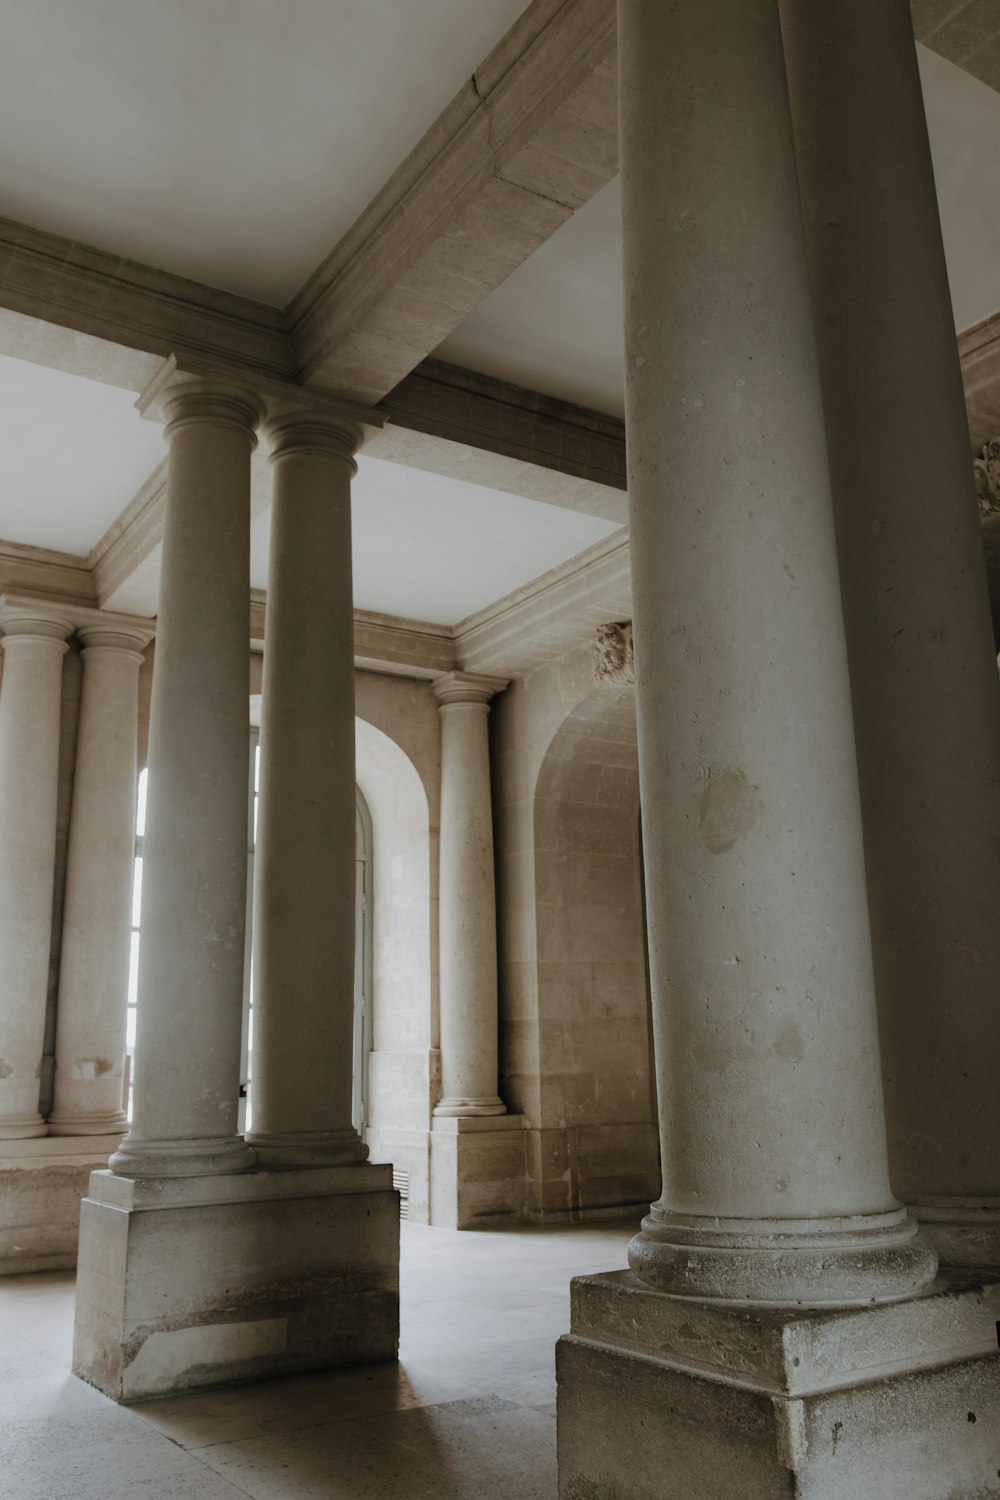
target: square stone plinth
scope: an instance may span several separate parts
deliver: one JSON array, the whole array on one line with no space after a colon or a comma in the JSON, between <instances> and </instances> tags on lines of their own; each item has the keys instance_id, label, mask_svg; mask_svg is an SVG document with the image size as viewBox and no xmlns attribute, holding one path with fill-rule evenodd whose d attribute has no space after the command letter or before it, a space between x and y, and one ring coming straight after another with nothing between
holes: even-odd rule
<instances>
[{"instance_id":1,"label":"square stone plinth","mask_svg":"<svg viewBox=\"0 0 1000 1500\"><path fill-rule=\"evenodd\" d=\"M121 1135L68 1137L47 1136L24 1140L0 1142L0 1275L69 1269L76 1265L81 1201L87 1191L92 1172L105 1166L111 1153L117 1149Z\"/></svg>"},{"instance_id":2,"label":"square stone plinth","mask_svg":"<svg viewBox=\"0 0 1000 1500\"><path fill-rule=\"evenodd\" d=\"M95 1171L82 1207L73 1362L74 1373L123 1403L204 1386L396 1358L399 1326L399 1208L389 1166L357 1166L193 1178L130 1179Z\"/></svg>"},{"instance_id":3,"label":"square stone plinth","mask_svg":"<svg viewBox=\"0 0 1000 1500\"><path fill-rule=\"evenodd\" d=\"M431 1138L431 1224L457 1229L486 1228L490 1222L522 1219L525 1208L525 1150L524 1117L513 1114L474 1117L434 1117Z\"/></svg>"},{"instance_id":4,"label":"square stone plinth","mask_svg":"<svg viewBox=\"0 0 1000 1500\"><path fill-rule=\"evenodd\" d=\"M557 1346L560 1500L828 1500L981 1500L1000 1495L1000 1282L977 1275L943 1275L924 1295L905 1302L835 1311L754 1310L674 1298L644 1288L628 1271L574 1280L571 1331Z\"/></svg>"}]
</instances>

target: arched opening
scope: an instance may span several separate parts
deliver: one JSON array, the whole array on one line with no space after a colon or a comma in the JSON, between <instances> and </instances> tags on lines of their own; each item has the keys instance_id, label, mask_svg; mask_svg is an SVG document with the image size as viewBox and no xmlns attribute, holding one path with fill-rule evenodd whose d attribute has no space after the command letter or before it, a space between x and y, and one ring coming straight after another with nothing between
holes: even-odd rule
<instances>
[{"instance_id":1,"label":"arched opening","mask_svg":"<svg viewBox=\"0 0 1000 1500\"><path fill-rule=\"evenodd\" d=\"M573 1218L650 1202L660 1187L644 928L634 693L631 687L601 683L575 706L551 739L538 773L533 808L537 1005L539 1167L531 1188L535 1214Z\"/></svg>"},{"instance_id":2,"label":"arched opening","mask_svg":"<svg viewBox=\"0 0 1000 1500\"><path fill-rule=\"evenodd\" d=\"M356 775L370 820L372 858L370 866L371 1034L364 1129L373 1160L392 1161L409 1218L426 1223L429 1213L429 1131L436 1086L436 1023L432 1001L435 977L436 905L432 891L431 832L427 792L412 760L396 741L369 721L356 719Z\"/></svg>"}]
</instances>

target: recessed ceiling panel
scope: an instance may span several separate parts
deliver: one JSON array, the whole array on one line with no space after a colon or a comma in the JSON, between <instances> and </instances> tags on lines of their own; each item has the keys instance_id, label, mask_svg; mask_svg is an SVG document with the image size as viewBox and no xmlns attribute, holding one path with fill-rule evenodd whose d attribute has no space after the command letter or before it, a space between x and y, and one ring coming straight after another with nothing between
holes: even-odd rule
<instances>
[{"instance_id":1,"label":"recessed ceiling panel","mask_svg":"<svg viewBox=\"0 0 1000 1500\"><path fill-rule=\"evenodd\" d=\"M0 215L275 305L284 305L351 224L521 12L523 0L124 0L4 0L0 62Z\"/></svg>"},{"instance_id":2,"label":"recessed ceiling panel","mask_svg":"<svg viewBox=\"0 0 1000 1500\"><path fill-rule=\"evenodd\" d=\"M0 355L0 539L85 556L129 502L166 453L160 424L143 420L135 409L133 393Z\"/></svg>"},{"instance_id":3,"label":"recessed ceiling panel","mask_svg":"<svg viewBox=\"0 0 1000 1500\"><path fill-rule=\"evenodd\" d=\"M624 415L620 186L617 179L602 189L496 290L434 351L436 358L613 415ZM918 49L957 330L963 330L1000 311L1000 94L924 47ZM897 248L903 265L909 249L903 241Z\"/></svg>"},{"instance_id":4,"label":"recessed ceiling panel","mask_svg":"<svg viewBox=\"0 0 1000 1500\"><path fill-rule=\"evenodd\" d=\"M361 455L352 493L354 576L354 601L357 608L450 626L572 557L619 528L616 523ZM255 587L266 587L270 509L255 520L252 533L251 576Z\"/></svg>"}]
</instances>

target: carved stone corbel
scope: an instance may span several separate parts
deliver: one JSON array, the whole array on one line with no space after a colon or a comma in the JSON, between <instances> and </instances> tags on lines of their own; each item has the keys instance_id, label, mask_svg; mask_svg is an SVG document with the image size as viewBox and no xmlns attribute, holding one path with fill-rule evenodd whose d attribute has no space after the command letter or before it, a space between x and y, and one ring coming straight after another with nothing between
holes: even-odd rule
<instances>
[{"instance_id":1,"label":"carved stone corbel","mask_svg":"<svg viewBox=\"0 0 1000 1500\"><path fill-rule=\"evenodd\" d=\"M981 456L974 460L974 468L980 516L984 520L1000 513L1000 437L987 442L983 447Z\"/></svg>"},{"instance_id":2,"label":"carved stone corbel","mask_svg":"<svg viewBox=\"0 0 1000 1500\"><path fill-rule=\"evenodd\" d=\"M595 677L600 682L608 682L618 685L635 684L632 626L629 622L603 624L597 628L597 639L593 646L594 668Z\"/></svg>"}]
</instances>

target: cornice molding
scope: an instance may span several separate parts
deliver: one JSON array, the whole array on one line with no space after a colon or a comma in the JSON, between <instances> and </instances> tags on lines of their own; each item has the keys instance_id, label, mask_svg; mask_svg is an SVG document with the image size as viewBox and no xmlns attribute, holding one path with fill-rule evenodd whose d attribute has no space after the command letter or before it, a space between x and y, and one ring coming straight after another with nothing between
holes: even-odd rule
<instances>
[{"instance_id":1,"label":"cornice molding","mask_svg":"<svg viewBox=\"0 0 1000 1500\"><path fill-rule=\"evenodd\" d=\"M5 541L0 543L0 594L29 595L53 602L87 606L98 604L95 583L88 559L58 551Z\"/></svg>"},{"instance_id":2,"label":"cornice molding","mask_svg":"<svg viewBox=\"0 0 1000 1500\"><path fill-rule=\"evenodd\" d=\"M569 561L453 627L458 659L463 670L499 673L512 677L526 674L549 659L585 642L607 619L628 619L631 614L631 590L628 535L623 529Z\"/></svg>"}]
</instances>

